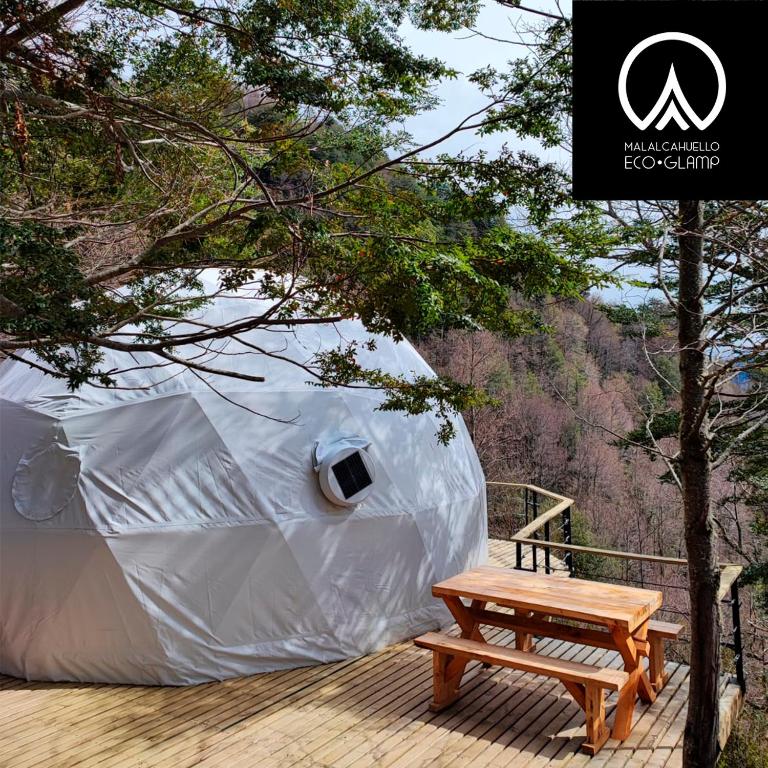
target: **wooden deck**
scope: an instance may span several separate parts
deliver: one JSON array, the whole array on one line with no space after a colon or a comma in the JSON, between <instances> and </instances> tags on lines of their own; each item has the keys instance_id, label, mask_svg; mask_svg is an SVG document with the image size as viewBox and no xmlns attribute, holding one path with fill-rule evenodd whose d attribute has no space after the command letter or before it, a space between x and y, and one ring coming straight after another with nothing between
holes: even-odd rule
<instances>
[{"instance_id":1,"label":"wooden deck","mask_svg":"<svg viewBox=\"0 0 768 768\"><path fill-rule=\"evenodd\" d=\"M594 759L578 752L584 736L584 714L557 681L509 670L472 665L466 679L466 693L458 703L440 714L429 713L432 667L429 653L404 642L371 656L330 664L184 688L35 683L0 677L0 765L4 768L70 768L184 768L188 766L268 768L418 768L480 768L619 767L680 765L688 676L687 666L669 663L670 681L652 706L638 705L632 734L623 744L610 740ZM538 650L553 656L619 668L617 653L554 641L539 640ZM721 705L726 732L741 702L737 686L727 684ZM503 542L492 542L492 560L500 565L513 565L514 548ZM490 634L495 642L508 643L514 635L500 629Z\"/></svg>"}]
</instances>

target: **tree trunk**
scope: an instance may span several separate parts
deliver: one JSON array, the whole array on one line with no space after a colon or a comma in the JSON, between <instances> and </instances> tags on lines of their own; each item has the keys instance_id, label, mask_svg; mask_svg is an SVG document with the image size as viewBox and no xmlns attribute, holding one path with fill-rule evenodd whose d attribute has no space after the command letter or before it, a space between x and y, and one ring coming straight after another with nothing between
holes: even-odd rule
<instances>
[{"instance_id":1,"label":"tree trunk","mask_svg":"<svg viewBox=\"0 0 768 768\"><path fill-rule=\"evenodd\" d=\"M679 365L681 377L680 472L682 484L685 536L688 564L691 623L690 691L684 742L684 768L713 768L718 756L718 720L720 661L720 618L718 600L719 578L714 527L711 514L710 488L711 470L708 442L708 418L701 418L704 395L705 358L703 353L704 303L701 295L703 283L703 206L701 201L681 200L679 206L681 231L678 235L679 253L679 292L678 317Z\"/></svg>"}]
</instances>

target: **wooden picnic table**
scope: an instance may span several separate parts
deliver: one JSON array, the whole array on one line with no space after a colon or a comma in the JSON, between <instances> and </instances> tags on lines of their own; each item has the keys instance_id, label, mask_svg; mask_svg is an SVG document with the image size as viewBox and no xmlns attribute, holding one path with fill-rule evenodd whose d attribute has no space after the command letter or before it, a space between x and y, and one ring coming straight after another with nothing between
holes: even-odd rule
<instances>
[{"instance_id":1,"label":"wooden picnic table","mask_svg":"<svg viewBox=\"0 0 768 768\"><path fill-rule=\"evenodd\" d=\"M434 697L431 708L439 711L458 699L461 679L469 659L477 659L486 664L498 664L560 679L587 714L587 740L583 748L594 755L607 738L603 690L618 690L618 696L612 736L623 741L630 733L636 698L651 703L665 682L662 640L648 641L652 614L662 606L662 594L658 591L483 565L433 585L433 595L443 599L461 630L459 639L433 632L416 639L416 644L434 650ZM532 638L537 635L618 651L623 661L624 671L603 669L536 654ZM515 649L487 643L481 631L483 624L515 631ZM643 667L642 659L660 646L662 658L651 665L652 681ZM508 610L489 610L490 603ZM471 601L467 606L461 598Z\"/></svg>"}]
</instances>

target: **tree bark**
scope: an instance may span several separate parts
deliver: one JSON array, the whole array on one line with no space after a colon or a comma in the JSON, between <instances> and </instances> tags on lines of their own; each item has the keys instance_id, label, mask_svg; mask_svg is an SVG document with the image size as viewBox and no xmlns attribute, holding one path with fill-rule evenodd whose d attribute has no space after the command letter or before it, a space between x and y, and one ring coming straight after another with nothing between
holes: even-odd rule
<instances>
[{"instance_id":1,"label":"tree bark","mask_svg":"<svg viewBox=\"0 0 768 768\"><path fill-rule=\"evenodd\" d=\"M719 571L710 496L711 464L708 443L708 419L704 411L705 335L703 289L703 205L701 201L681 200L679 204L680 230L678 234L679 256L679 287L678 316L679 366L681 378L680 471L683 500L685 537L687 553L691 619L690 690L684 741L684 768L713 768L718 755L720 652L720 619L718 599Z\"/></svg>"}]
</instances>

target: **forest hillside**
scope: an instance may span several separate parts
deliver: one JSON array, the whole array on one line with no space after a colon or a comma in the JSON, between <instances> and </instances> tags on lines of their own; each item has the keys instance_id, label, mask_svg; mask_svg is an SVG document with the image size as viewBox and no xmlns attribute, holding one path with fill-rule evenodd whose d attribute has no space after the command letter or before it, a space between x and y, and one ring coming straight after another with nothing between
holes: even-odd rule
<instances>
[{"instance_id":1,"label":"forest hillside","mask_svg":"<svg viewBox=\"0 0 768 768\"><path fill-rule=\"evenodd\" d=\"M549 299L530 306L542 317L542 332L510 339L485 331L445 331L420 340L418 347L438 372L489 390L498 404L465 412L465 419L489 480L531 483L575 498L574 538L579 543L614 549L684 558L681 496L667 463L646 448L674 448L678 423L677 396L678 372L675 351L673 316L661 301L634 308L605 305L596 299L559 301ZM746 580L754 584L742 592L742 612L751 700L758 708L765 707L765 674L768 650L764 580L766 500L765 435L758 434L736 455L716 470L713 490L720 545L720 562L747 563ZM682 567L657 567L584 556L579 563L583 575L645 585L664 584L665 605L675 620L684 620L688 610L686 573ZM517 524L505 517L503 503L494 508L491 491L490 534L507 537ZM748 383L746 376L737 376L731 386L735 398Z\"/></svg>"}]
</instances>

